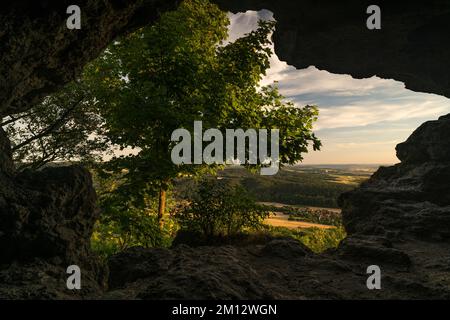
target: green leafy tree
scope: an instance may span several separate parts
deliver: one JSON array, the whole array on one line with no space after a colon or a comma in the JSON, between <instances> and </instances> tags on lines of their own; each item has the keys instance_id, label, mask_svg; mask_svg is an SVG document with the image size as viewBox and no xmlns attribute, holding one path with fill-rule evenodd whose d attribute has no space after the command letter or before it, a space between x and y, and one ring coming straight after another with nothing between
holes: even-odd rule
<instances>
[{"instance_id":1,"label":"green leafy tree","mask_svg":"<svg viewBox=\"0 0 450 320\"><path fill-rule=\"evenodd\" d=\"M166 192L171 186L173 179L181 175L190 175L214 168L201 165L176 165L172 163L170 155L172 145L171 134L175 129L184 128L192 132L194 120L202 120L204 129L217 128L223 130L227 128L276 128L280 129L280 155L282 163L294 163L302 159L302 153L306 152L310 142L316 150L320 147L320 142L312 132L312 123L317 119L317 108L309 106L300 109L283 99L274 86L260 87L260 81L269 67L270 47L270 35L274 28L274 22L260 22L258 29L231 43L225 44L229 22L226 14L216 6L204 0L185 0L176 11L163 14L157 23L117 39L87 70L85 75L95 93L97 108L105 120L107 135L111 142L123 149L131 148L136 151L132 154L119 156L109 161L107 169L116 172L126 171L124 178L129 182L122 185L133 190L159 190L159 207L158 212L160 221L165 211Z\"/></svg>"}]
</instances>

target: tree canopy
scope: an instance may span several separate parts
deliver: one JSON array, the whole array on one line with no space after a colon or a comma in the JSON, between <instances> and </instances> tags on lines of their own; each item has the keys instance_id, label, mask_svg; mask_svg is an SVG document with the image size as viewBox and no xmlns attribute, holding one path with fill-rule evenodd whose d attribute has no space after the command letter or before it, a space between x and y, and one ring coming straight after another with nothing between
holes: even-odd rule
<instances>
[{"instance_id":1,"label":"tree canopy","mask_svg":"<svg viewBox=\"0 0 450 320\"><path fill-rule=\"evenodd\" d=\"M205 169L205 165L178 165L171 162L170 152L173 145L171 134L176 128L184 128L192 132L194 121L202 120L203 128L217 128L221 130L228 128L280 128L280 154L282 163L294 163L302 159L302 153L307 152L308 143L312 142L315 149L321 145L312 132L312 125L317 116L317 109L313 107L298 108L283 99L275 86L260 87L260 82L270 65L270 36L275 26L274 22L260 22L258 28L234 42L225 44L229 22L226 14L209 2L201 0L186 0L179 6L178 10L164 14L156 24L138 30L115 41L86 71L86 78L91 82L98 100L97 108L106 121L107 135L112 143L124 148L135 148L139 152L113 159L109 164L116 171L126 169L128 181L134 184L142 184L141 189L153 183L165 190L172 180L181 174L193 174Z\"/></svg>"}]
</instances>

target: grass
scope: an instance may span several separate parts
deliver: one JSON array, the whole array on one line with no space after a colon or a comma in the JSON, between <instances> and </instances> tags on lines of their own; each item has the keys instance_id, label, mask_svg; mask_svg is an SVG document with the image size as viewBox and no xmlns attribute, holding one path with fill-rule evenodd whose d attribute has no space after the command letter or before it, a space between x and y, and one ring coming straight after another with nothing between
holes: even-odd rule
<instances>
[{"instance_id":1,"label":"grass","mask_svg":"<svg viewBox=\"0 0 450 320\"><path fill-rule=\"evenodd\" d=\"M343 227L340 227L328 229L312 228L304 229L300 229L294 230L282 227L278 227L268 226L266 230L271 236L276 237L290 237L300 242L316 253L320 253L325 251L329 249L336 248L343 239L347 236L345 231Z\"/></svg>"}]
</instances>

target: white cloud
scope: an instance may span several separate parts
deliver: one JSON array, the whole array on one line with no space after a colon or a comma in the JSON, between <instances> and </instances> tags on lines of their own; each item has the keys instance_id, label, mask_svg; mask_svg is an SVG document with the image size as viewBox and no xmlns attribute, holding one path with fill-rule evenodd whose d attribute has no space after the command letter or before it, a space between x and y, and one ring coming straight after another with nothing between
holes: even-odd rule
<instances>
[{"instance_id":1,"label":"white cloud","mask_svg":"<svg viewBox=\"0 0 450 320\"><path fill-rule=\"evenodd\" d=\"M450 112L450 100L441 96L414 92L406 89L402 82L374 77L366 79L355 79L348 75L333 74L326 71L319 70L313 66L305 69L299 70L278 59L274 54L271 59L271 67L262 82L263 86L278 81L280 92L299 106L310 104L318 105L320 113L315 129L324 144L323 151L306 155L307 162L322 163L364 162L377 163L395 162L395 144L404 140L420 123ZM257 18L274 19L270 11L264 10L259 12L251 11L244 13L230 14L230 42L257 27Z\"/></svg>"}]
</instances>

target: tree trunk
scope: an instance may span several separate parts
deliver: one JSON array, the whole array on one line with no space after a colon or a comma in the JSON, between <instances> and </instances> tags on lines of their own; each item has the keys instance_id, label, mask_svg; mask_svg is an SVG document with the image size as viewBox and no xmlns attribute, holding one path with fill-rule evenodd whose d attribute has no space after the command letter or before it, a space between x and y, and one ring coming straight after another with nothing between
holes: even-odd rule
<instances>
[{"instance_id":1,"label":"tree trunk","mask_svg":"<svg viewBox=\"0 0 450 320\"><path fill-rule=\"evenodd\" d=\"M158 221L161 229L162 225L163 227L163 219L165 214L166 200L166 193L167 187L166 183L162 182L160 187L159 196L158 218Z\"/></svg>"}]
</instances>

